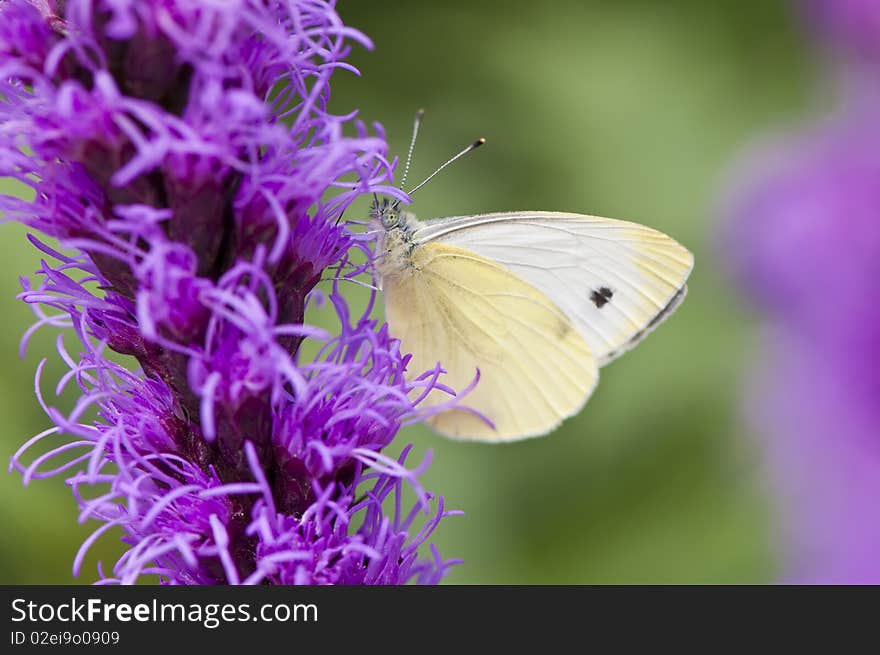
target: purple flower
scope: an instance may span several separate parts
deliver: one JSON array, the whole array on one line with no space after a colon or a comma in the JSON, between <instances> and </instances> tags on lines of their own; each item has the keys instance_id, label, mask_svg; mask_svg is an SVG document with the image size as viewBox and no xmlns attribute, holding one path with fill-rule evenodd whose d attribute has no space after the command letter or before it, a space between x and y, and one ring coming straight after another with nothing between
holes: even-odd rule
<instances>
[{"instance_id":1,"label":"purple flower","mask_svg":"<svg viewBox=\"0 0 880 655\"><path fill-rule=\"evenodd\" d=\"M880 158L880 104L867 92L854 99L827 123L768 147L765 156L750 160L747 179L741 181L731 205L723 243L742 287L761 309L766 325L760 365L751 377L748 406L755 426L764 439L770 473L779 494L786 581L817 583L880 583L880 520L875 509L880 493L880 324Z\"/></svg>"},{"instance_id":2,"label":"purple flower","mask_svg":"<svg viewBox=\"0 0 880 655\"><path fill-rule=\"evenodd\" d=\"M823 352L814 341L799 338L778 326L765 335L762 364L749 389L749 415L763 437L767 466L778 499L779 521L778 535L783 556L783 581L807 584L875 584L880 582L880 526L876 510L880 489L880 403L877 396L867 400L857 367L834 352ZM878 349L864 353L865 360L877 362Z\"/></svg>"},{"instance_id":3,"label":"purple flower","mask_svg":"<svg viewBox=\"0 0 880 655\"><path fill-rule=\"evenodd\" d=\"M846 55L861 58L876 65L880 63L880 4L875 0L804 0L805 8L808 17L822 35L836 48Z\"/></svg>"},{"instance_id":4,"label":"purple flower","mask_svg":"<svg viewBox=\"0 0 880 655\"><path fill-rule=\"evenodd\" d=\"M54 425L22 446L11 461L27 481L63 473L80 505L80 519L101 522L75 558L75 572L90 545L110 528L121 528L127 549L111 570L99 571L101 582L132 583L147 575L169 584L366 584L435 583L449 567L434 550L424 559L419 552L440 519L451 513L416 481L428 462L406 468L407 447L397 460L382 453L402 425L426 418L417 401L440 385L440 367L410 382L404 376L409 358L370 313L351 317L339 283L364 271L348 262L352 248L369 254L369 244L338 221L346 207L362 193L402 194L393 187L383 134L372 136L353 117L328 114L329 78L338 69L354 70L345 61L351 42L369 46L367 38L342 24L330 1L305 0L196 3L177 0L10 0L0 3L0 174L18 180L24 192L0 198L0 213L60 240L66 252L58 252L33 235L30 240L45 256L34 287L26 280L21 297L33 306L40 326L59 328L58 351L69 370L55 386L56 394L74 385L81 395L69 415L57 410L45 395L40 365L36 382L40 403ZM321 279L330 279L329 301L342 327L334 336L303 322ZM311 361L299 351L306 338L320 344ZM405 486L415 490L416 504L404 510ZM34 444L52 441L47 453L28 456ZM71 331L78 344L68 351Z\"/></svg>"}]
</instances>

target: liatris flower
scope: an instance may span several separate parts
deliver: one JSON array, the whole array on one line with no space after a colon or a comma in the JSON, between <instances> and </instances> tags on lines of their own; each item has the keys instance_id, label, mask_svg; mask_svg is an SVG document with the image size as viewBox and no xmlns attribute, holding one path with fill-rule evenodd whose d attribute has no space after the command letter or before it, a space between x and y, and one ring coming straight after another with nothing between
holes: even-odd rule
<instances>
[{"instance_id":1,"label":"liatris flower","mask_svg":"<svg viewBox=\"0 0 880 655\"><path fill-rule=\"evenodd\" d=\"M880 63L880 5L876 0L803 0L808 17L822 35L837 49L849 56L854 56L876 65Z\"/></svg>"},{"instance_id":2,"label":"liatris flower","mask_svg":"<svg viewBox=\"0 0 880 655\"><path fill-rule=\"evenodd\" d=\"M38 368L38 400L55 425L27 442L11 460L27 481L64 472L81 509L80 519L101 522L76 556L75 572L92 542L114 527L129 548L100 581L130 583L149 575L165 583L385 584L438 582L448 566L436 552L422 560L418 552L446 511L415 480L428 461L410 471L404 464L409 447L396 460L382 453L403 424L419 420L418 400L440 385L440 367L409 383L403 376L409 358L370 313L352 317L338 286L362 270L348 262L352 247L368 253L368 244L339 223L343 211L361 192L395 194L383 135L370 136L362 124L327 112L330 76L346 64L349 42L370 45L364 36L342 24L331 3L323 0L244 0L198 3L181 0L0 1L0 173L29 188L32 200L2 197L0 211L60 241L69 255L32 236L31 243L45 254L35 287L26 282L22 298L34 307L41 325L62 328L79 341L73 351L60 333L57 351L69 368L54 390L76 386L81 395L69 415L51 405ZM304 324L304 314L321 279L330 279L329 302L342 327L334 336ZM316 357L307 360L299 348L306 338L320 343ZM35 445L52 440L48 452L25 458ZM403 510L407 487L415 491L412 511Z\"/></svg>"},{"instance_id":3,"label":"liatris flower","mask_svg":"<svg viewBox=\"0 0 880 655\"><path fill-rule=\"evenodd\" d=\"M880 103L871 88L847 86L846 106L828 122L769 147L762 160L747 162L748 178L735 195L723 247L733 261L739 281L767 319L761 366L750 381L749 406L755 425L764 438L770 472L779 493L786 581L809 583L880 583L880 523L875 510L880 494L880 325L880 190ZM860 31L866 24L853 24Z\"/></svg>"}]
</instances>

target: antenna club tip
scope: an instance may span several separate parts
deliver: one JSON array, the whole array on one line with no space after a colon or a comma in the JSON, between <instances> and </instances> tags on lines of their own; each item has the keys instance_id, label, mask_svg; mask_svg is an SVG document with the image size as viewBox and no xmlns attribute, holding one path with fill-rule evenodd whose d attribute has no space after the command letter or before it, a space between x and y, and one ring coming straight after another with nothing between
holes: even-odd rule
<instances>
[{"instance_id":1,"label":"antenna club tip","mask_svg":"<svg viewBox=\"0 0 880 655\"><path fill-rule=\"evenodd\" d=\"M416 115L418 118L422 118L425 114L425 109L423 108L419 108L416 113Z\"/></svg>"},{"instance_id":2,"label":"antenna club tip","mask_svg":"<svg viewBox=\"0 0 880 655\"><path fill-rule=\"evenodd\" d=\"M484 145L486 142L486 138L482 137L480 137L473 143L473 147L478 147Z\"/></svg>"}]
</instances>

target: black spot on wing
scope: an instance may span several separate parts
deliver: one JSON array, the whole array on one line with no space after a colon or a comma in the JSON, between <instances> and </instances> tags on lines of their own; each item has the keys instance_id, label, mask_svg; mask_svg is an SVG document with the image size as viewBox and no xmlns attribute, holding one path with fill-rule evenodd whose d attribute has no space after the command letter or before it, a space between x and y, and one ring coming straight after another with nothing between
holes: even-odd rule
<instances>
[{"instance_id":1,"label":"black spot on wing","mask_svg":"<svg viewBox=\"0 0 880 655\"><path fill-rule=\"evenodd\" d=\"M557 321L554 330L554 334L560 341L565 339L572 330L572 325L570 321L566 319Z\"/></svg>"},{"instance_id":2,"label":"black spot on wing","mask_svg":"<svg viewBox=\"0 0 880 655\"><path fill-rule=\"evenodd\" d=\"M610 301L613 296L612 290L604 286L592 291L590 298L597 308L601 308Z\"/></svg>"}]
</instances>

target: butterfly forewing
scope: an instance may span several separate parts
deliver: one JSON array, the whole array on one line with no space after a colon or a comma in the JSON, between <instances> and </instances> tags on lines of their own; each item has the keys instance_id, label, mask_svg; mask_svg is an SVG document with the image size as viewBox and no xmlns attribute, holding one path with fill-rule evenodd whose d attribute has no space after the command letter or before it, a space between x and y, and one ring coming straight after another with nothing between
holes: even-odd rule
<instances>
[{"instance_id":1,"label":"butterfly forewing","mask_svg":"<svg viewBox=\"0 0 880 655\"><path fill-rule=\"evenodd\" d=\"M499 264L536 288L572 321L600 365L608 363L634 345L673 311L686 293L685 282L693 266L693 258L690 252L664 233L634 223L578 214L527 211L448 218L427 222L413 235L417 244L446 244L467 250Z\"/></svg>"}]
</instances>

